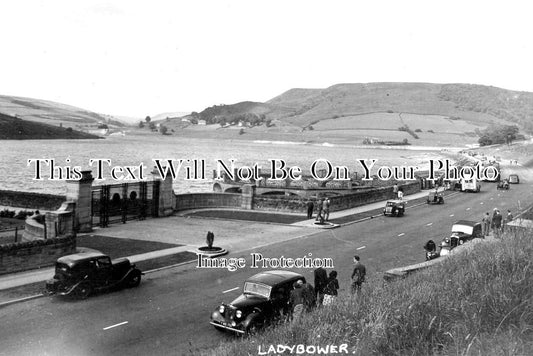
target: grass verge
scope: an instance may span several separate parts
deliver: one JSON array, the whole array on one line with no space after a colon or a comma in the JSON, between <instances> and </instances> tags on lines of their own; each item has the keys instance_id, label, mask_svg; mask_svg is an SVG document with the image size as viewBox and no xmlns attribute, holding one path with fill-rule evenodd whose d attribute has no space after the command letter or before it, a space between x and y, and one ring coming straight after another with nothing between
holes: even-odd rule
<instances>
[{"instance_id":1,"label":"grass verge","mask_svg":"<svg viewBox=\"0 0 533 356\"><path fill-rule=\"evenodd\" d=\"M530 232L505 235L502 240L494 242L482 241L476 248L458 253L432 268L418 272L404 279L388 282L376 279L368 281L359 296L341 295L335 304L305 315L298 324L285 324L268 329L254 337L225 344L205 354L220 355L256 355L267 351L271 345L308 346L346 345L349 353L357 355L529 355L533 349L533 242ZM312 354L312 348L301 354Z\"/></svg>"}]
</instances>

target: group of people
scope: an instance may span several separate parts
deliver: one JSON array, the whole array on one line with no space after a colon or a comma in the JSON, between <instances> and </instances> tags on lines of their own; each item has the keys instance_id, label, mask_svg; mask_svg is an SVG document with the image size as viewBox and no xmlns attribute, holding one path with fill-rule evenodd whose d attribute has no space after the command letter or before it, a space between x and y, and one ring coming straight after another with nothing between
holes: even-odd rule
<instances>
[{"instance_id":1,"label":"group of people","mask_svg":"<svg viewBox=\"0 0 533 356\"><path fill-rule=\"evenodd\" d=\"M404 193L403 192L403 188L399 187L396 183L393 185L392 198L393 199L403 200Z\"/></svg>"},{"instance_id":2,"label":"group of people","mask_svg":"<svg viewBox=\"0 0 533 356\"><path fill-rule=\"evenodd\" d=\"M315 221L319 221L322 223L329 220L330 207L330 203L331 203L329 198L322 198L324 199L319 199L317 202L317 215ZM313 201L309 200L307 204L307 216L308 220L313 218L314 205Z\"/></svg>"},{"instance_id":3,"label":"group of people","mask_svg":"<svg viewBox=\"0 0 533 356\"><path fill-rule=\"evenodd\" d=\"M484 236L488 236L491 230L491 228L494 233L495 237L499 238L501 234L504 230L506 225L514 219L512 213L508 208L506 218L504 219L498 208L494 208L492 216L487 211L482 219L482 231Z\"/></svg>"},{"instance_id":4,"label":"group of people","mask_svg":"<svg viewBox=\"0 0 533 356\"><path fill-rule=\"evenodd\" d=\"M309 311L318 306L324 306L332 304L338 296L339 284L337 277L337 271L333 270L328 274L324 268L320 267L314 270L314 279L315 287L308 283L298 279L293 286L288 303L291 307L293 321L298 321L304 311ZM360 293L362 285L365 281L366 273L366 267L360 261L360 257L356 255L353 257L354 267L351 277L352 282L351 287L352 294L356 294Z\"/></svg>"}]
</instances>

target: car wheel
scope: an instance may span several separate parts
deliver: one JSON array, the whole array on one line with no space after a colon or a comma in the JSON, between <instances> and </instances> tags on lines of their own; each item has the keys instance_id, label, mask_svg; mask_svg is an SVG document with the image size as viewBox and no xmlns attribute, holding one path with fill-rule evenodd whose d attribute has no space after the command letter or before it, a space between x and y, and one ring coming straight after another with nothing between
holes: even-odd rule
<instances>
[{"instance_id":1,"label":"car wheel","mask_svg":"<svg viewBox=\"0 0 533 356\"><path fill-rule=\"evenodd\" d=\"M130 287L130 288L139 286L139 285L141 281L141 273L138 271L134 271L128 279L127 286Z\"/></svg>"},{"instance_id":2,"label":"car wheel","mask_svg":"<svg viewBox=\"0 0 533 356\"><path fill-rule=\"evenodd\" d=\"M90 284L88 283L81 283L76 289L76 290L75 294L77 298L82 300L87 298L91 293L92 292L92 288Z\"/></svg>"}]
</instances>

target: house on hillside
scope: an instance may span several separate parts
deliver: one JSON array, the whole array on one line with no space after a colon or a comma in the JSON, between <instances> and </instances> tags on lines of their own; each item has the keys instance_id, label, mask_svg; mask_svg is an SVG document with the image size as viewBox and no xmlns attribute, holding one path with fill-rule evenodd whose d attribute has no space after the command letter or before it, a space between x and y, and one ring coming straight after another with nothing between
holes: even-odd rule
<instances>
[{"instance_id":1,"label":"house on hillside","mask_svg":"<svg viewBox=\"0 0 533 356\"><path fill-rule=\"evenodd\" d=\"M203 125L204 127L207 123L206 120L198 120L198 125Z\"/></svg>"}]
</instances>

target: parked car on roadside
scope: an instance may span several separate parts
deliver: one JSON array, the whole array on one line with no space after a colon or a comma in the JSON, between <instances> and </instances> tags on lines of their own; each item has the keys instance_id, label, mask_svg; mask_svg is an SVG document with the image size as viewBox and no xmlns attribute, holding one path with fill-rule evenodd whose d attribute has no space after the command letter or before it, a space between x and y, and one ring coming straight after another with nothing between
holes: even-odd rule
<instances>
[{"instance_id":1,"label":"parked car on roadside","mask_svg":"<svg viewBox=\"0 0 533 356\"><path fill-rule=\"evenodd\" d=\"M140 284L142 272L126 258L120 258L112 261L110 257L98 251L87 251L61 257L57 261L55 267L55 273L54 278L46 282L46 290L50 293L65 296L72 296L82 299L87 298L91 293L121 287L135 287Z\"/></svg>"},{"instance_id":2,"label":"parked car on roadside","mask_svg":"<svg viewBox=\"0 0 533 356\"><path fill-rule=\"evenodd\" d=\"M257 330L282 318L290 313L288 304L293 284L298 280L305 282L305 278L300 274L294 272L283 270L272 270L259 273L250 277L244 282L243 293L230 303L221 303L211 314L211 319L210 323L218 330L223 331L229 331L241 334L247 334L256 332Z\"/></svg>"},{"instance_id":3,"label":"parked car on roadside","mask_svg":"<svg viewBox=\"0 0 533 356\"><path fill-rule=\"evenodd\" d=\"M386 204L383 212L385 216L403 216L405 211L405 201L399 200L388 200Z\"/></svg>"},{"instance_id":4,"label":"parked car on roadside","mask_svg":"<svg viewBox=\"0 0 533 356\"><path fill-rule=\"evenodd\" d=\"M462 245L466 242L476 238L483 238L482 227L481 223L479 222L464 220L459 220L452 225L451 234L449 237L445 237L438 246L431 240L430 240L423 246L426 251L426 260L430 260L442 256L449 254L451 250L458 246ZM437 251L437 247L440 249Z\"/></svg>"}]
</instances>

